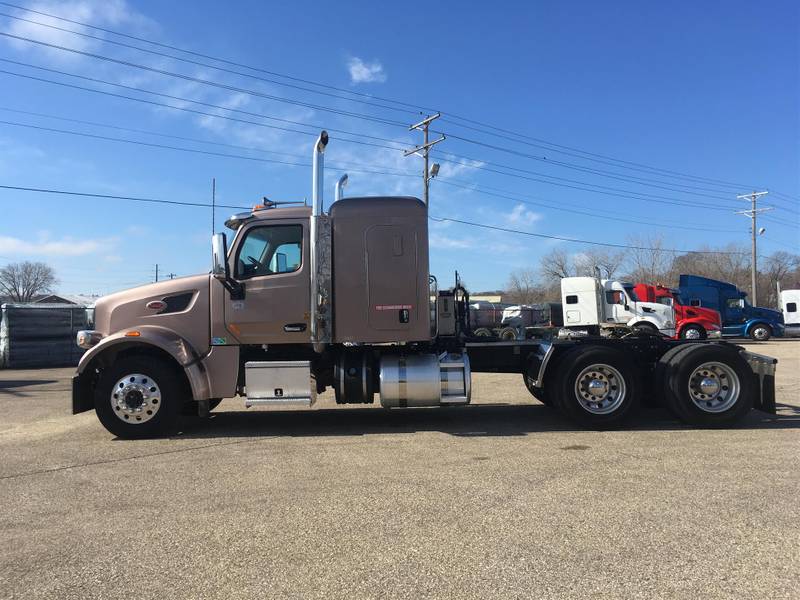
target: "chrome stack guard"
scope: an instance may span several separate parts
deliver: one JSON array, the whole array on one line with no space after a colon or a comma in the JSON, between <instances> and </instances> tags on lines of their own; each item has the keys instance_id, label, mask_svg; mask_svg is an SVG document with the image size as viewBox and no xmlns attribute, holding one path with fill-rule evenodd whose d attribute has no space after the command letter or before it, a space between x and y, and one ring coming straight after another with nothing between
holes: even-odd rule
<instances>
[{"instance_id":1,"label":"chrome stack guard","mask_svg":"<svg viewBox=\"0 0 800 600\"><path fill-rule=\"evenodd\" d=\"M753 373L757 387L758 394L754 402L754 408L772 414L776 414L775 381L775 377L776 367L778 360L772 357L741 350L740 354L748 363Z\"/></svg>"}]
</instances>

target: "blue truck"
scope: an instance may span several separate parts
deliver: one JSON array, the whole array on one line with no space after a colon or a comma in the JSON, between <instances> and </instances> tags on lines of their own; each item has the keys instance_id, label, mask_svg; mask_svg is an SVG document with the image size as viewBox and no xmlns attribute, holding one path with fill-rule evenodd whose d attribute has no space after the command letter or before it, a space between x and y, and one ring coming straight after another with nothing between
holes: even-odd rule
<instances>
[{"instance_id":1,"label":"blue truck","mask_svg":"<svg viewBox=\"0 0 800 600\"><path fill-rule=\"evenodd\" d=\"M695 275L680 274L679 289L682 302L687 305L704 307L714 309L720 313L722 324L722 336L727 337L748 337L758 341L764 341L773 336L784 337L784 321L782 313L776 310L753 306L747 301L746 292L741 291L733 284Z\"/></svg>"}]
</instances>

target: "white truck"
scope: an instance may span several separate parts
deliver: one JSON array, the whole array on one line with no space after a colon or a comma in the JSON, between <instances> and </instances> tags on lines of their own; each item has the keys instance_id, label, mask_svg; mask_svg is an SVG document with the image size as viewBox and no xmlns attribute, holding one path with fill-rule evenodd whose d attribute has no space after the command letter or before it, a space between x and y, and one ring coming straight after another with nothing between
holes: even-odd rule
<instances>
[{"instance_id":1,"label":"white truck","mask_svg":"<svg viewBox=\"0 0 800 600\"><path fill-rule=\"evenodd\" d=\"M797 307L800 306L800 289L779 290L779 297L780 307L783 314L785 327L784 334L787 337L800 337L800 312Z\"/></svg>"},{"instance_id":2,"label":"white truck","mask_svg":"<svg viewBox=\"0 0 800 600\"><path fill-rule=\"evenodd\" d=\"M661 334L667 337L675 337L675 316L673 307L658 303L638 301L633 285L613 280L600 279L593 277L570 277L561 279L561 292L564 327L580 329L584 328L596 334L603 329L618 327L632 328Z\"/></svg>"}]
</instances>

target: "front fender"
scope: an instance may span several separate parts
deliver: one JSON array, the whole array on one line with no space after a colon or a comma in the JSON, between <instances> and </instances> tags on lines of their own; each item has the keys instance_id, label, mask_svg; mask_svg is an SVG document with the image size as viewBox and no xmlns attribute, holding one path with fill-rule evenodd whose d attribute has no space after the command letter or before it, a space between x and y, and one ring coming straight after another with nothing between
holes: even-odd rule
<instances>
[{"instance_id":1,"label":"front fender","mask_svg":"<svg viewBox=\"0 0 800 600\"><path fill-rule=\"evenodd\" d=\"M182 369L189 383L193 399L209 399L210 387L206 371L201 362L202 357L198 354L187 340L175 332L166 328L157 326L141 326L136 329L139 335L132 336L129 331L118 332L105 338L85 353L81 358L73 378L73 414L93 409L92 373L95 368L105 366L112 363L119 352L133 348L155 348L169 355Z\"/></svg>"},{"instance_id":2,"label":"front fender","mask_svg":"<svg viewBox=\"0 0 800 600\"><path fill-rule=\"evenodd\" d=\"M77 367L76 374L80 375L93 360L112 348L117 352L125 346L150 345L158 348L166 352L175 359L178 364L184 367L196 361L200 358L189 343L182 336L171 330L157 326L140 326L135 330L139 335L130 335L131 331L121 331L104 338L96 345L83 354Z\"/></svg>"},{"instance_id":3,"label":"front fender","mask_svg":"<svg viewBox=\"0 0 800 600\"><path fill-rule=\"evenodd\" d=\"M753 319L746 322L743 329L743 336L748 337L755 326L760 325L767 325L772 331L773 337L782 337L784 329L783 325L760 318L758 319Z\"/></svg>"}]
</instances>

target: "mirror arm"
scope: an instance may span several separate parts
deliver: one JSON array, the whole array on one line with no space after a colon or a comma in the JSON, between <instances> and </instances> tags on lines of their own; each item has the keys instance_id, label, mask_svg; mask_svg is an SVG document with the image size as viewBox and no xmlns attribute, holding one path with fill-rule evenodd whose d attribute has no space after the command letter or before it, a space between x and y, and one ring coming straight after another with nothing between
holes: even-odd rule
<instances>
[{"instance_id":1,"label":"mirror arm","mask_svg":"<svg viewBox=\"0 0 800 600\"><path fill-rule=\"evenodd\" d=\"M245 285L227 276L225 278L220 280L223 286L230 294L232 300L242 300L245 296Z\"/></svg>"}]
</instances>

